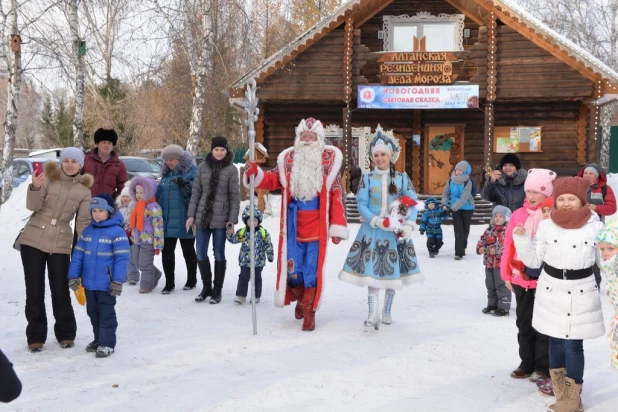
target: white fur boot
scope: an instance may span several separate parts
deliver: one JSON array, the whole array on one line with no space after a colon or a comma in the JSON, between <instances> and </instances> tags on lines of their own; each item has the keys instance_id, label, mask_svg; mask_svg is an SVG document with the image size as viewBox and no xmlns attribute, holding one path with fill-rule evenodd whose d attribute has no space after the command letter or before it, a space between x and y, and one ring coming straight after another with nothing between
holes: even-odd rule
<instances>
[{"instance_id":1,"label":"white fur boot","mask_svg":"<svg viewBox=\"0 0 618 412\"><path fill-rule=\"evenodd\" d=\"M388 325L392 324L391 312L392 304L394 299L395 291L393 290L386 290L385 293L384 303L381 322Z\"/></svg>"},{"instance_id":2,"label":"white fur boot","mask_svg":"<svg viewBox=\"0 0 618 412\"><path fill-rule=\"evenodd\" d=\"M378 330L380 321L378 311L378 298L377 294L368 294L368 304L369 310L368 319L364 323L365 327L372 327L376 330Z\"/></svg>"}]
</instances>

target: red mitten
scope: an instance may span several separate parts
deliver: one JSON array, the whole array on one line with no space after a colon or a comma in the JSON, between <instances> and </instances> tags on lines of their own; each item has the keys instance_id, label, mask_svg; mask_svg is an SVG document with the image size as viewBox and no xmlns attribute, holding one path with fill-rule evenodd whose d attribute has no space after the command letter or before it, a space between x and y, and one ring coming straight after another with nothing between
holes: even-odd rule
<instances>
[{"instance_id":1,"label":"red mitten","mask_svg":"<svg viewBox=\"0 0 618 412\"><path fill-rule=\"evenodd\" d=\"M249 161L245 163L245 170L244 172L248 179L252 176L257 176L258 172L258 167L257 163Z\"/></svg>"},{"instance_id":2,"label":"red mitten","mask_svg":"<svg viewBox=\"0 0 618 412\"><path fill-rule=\"evenodd\" d=\"M160 253L160 250L156 249L158 250L155 250L155 255L157 255L157 257Z\"/></svg>"},{"instance_id":3,"label":"red mitten","mask_svg":"<svg viewBox=\"0 0 618 412\"><path fill-rule=\"evenodd\" d=\"M386 217L383 222L383 226L386 228L388 228L390 225L390 221L389 217Z\"/></svg>"}]
</instances>

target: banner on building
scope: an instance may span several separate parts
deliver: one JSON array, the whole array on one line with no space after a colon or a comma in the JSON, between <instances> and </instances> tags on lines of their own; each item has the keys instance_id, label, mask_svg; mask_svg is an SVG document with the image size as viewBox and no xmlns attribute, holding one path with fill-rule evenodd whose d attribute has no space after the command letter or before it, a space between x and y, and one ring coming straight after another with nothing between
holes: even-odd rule
<instances>
[{"instance_id":1,"label":"banner on building","mask_svg":"<svg viewBox=\"0 0 618 412\"><path fill-rule=\"evenodd\" d=\"M479 85L416 86L364 85L358 87L358 108L377 109L463 109L478 108L479 96Z\"/></svg>"}]
</instances>

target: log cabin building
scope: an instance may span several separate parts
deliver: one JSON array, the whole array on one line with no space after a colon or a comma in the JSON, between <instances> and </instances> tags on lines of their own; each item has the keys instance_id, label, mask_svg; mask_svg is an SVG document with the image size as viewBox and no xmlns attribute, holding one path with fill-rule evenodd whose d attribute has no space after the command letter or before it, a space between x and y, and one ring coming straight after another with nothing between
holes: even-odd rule
<instances>
[{"instance_id":1,"label":"log cabin building","mask_svg":"<svg viewBox=\"0 0 618 412\"><path fill-rule=\"evenodd\" d=\"M598 132L602 122L611 120L615 104L618 91L618 74L589 53L558 34L508 0L351 0L286 47L267 59L227 89L231 102L242 105L247 80L256 79L260 107L256 140L266 146L270 155L265 164L266 168L274 167L279 153L294 143L294 128L302 118L313 117L325 124L329 141L342 149L348 171L353 165L369 170L368 141L378 123L386 130L392 129L402 145L403 151L396 166L410 175L419 194L440 194L455 163L464 158L473 165L477 179L507 152L518 152L524 168L545 167L565 174L588 162L598 161L604 133Z\"/></svg>"}]
</instances>

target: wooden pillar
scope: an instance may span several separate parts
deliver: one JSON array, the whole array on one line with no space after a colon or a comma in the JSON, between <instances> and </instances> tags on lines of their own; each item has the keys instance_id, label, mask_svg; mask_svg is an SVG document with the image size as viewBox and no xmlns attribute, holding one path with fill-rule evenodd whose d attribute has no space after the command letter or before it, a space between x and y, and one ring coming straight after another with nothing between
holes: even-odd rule
<instances>
[{"instance_id":1,"label":"wooden pillar","mask_svg":"<svg viewBox=\"0 0 618 412\"><path fill-rule=\"evenodd\" d=\"M420 190L421 164L421 158L420 154L421 150L421 144L416 144L413 140L412 145L412 174L411 178L414 186L417 191ZM413 136L416 135L420 136L420 141L419 143L423 141L421 123L421 110L413 110Z\"/></svg>"},{"instance_id":2,"label":"wooden pillar","mask_svg":"<svg viewBox=\"0 0 618 412\"><path fill-rule=\"evenodd\" d=\"M582 165L586 164L586 157L587 135L588 119L589 113L588 108L583 102L579 108L579 112L577 124L577 151L576 158L577 164Z\"/></svg>"},{"instance_id":3,"label":"wooden pillar","mask_svg":"<svg viewBox=\"0 0 618 412\"><path fill-rule=\"evenodd\" d=\"M350 105L352 94L352 74L353 52L354 20L350 13L346 13L344 33L344 45L343 68L343 102L347 105L343 110L343 135L345 147L344 160L344 168L349 171L351 164L351 148L352 144L351 139L351 118L349 105Z\"/></svg>"},{"instance_id":4,"label":"wooden pillar","mask_svg":"<svg viewBox=\"0 0 618 412\"><path fill-rule=\"evenodd\" d=\"M494 103L496 99L497 83L497 22L495 12L491 12L487 18L487 88L485 112L484 137L484 160L487 164L491 164L493 147L495 120L495 114Z\"/></svg>"}]
</instances>

